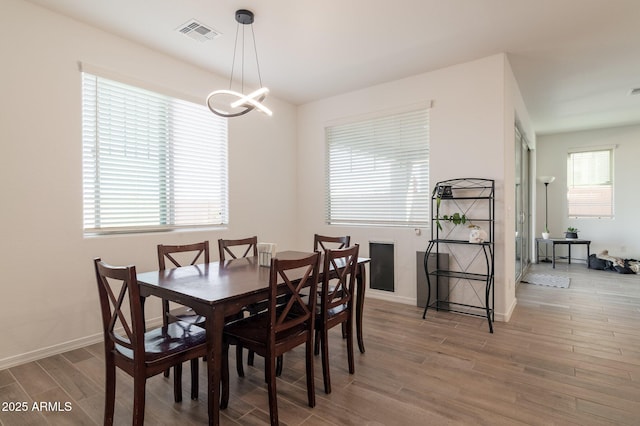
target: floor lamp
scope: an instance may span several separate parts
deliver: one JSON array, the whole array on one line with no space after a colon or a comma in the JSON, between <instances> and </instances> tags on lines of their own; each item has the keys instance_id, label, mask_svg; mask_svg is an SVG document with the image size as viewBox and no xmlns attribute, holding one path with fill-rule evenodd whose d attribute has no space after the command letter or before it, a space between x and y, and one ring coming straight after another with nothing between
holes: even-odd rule
<instances>
[{"instance_id":1,"label":"floor lamp","mask_svg":"<svg viewBox=\"0 0 640 426\"><path fill-rule=\"evenodd\" d=\"M537 179L545 185L545 233L548 229L548 185L554 181L556 177L550 176L541 176ZM548 259L548 246L549 245L545 244L545 259L541 260L541 262L548 263L552 261Z\"/></svg>"}]
</instances>

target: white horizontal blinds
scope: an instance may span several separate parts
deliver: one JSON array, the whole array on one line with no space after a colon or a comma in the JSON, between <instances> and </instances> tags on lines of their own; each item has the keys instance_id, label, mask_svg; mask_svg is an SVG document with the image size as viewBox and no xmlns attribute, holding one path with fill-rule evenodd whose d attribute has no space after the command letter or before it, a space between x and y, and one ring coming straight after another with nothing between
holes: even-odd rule
<instances>
[{"instance_id":1,"label":"white horizontal blinds","mask_svg":"<svg viewBox=\"0 0 640 426\"><path fill-rule=\"evenodd\" d=\"M83 72L83 187L85 232L110 232L163 229L224 224L228 223L227 192L227 121L213 115L203 106L106 79Z\"/></svg>"},{"instance_id":2,"label":"white horizontal blinds","mask_svg":"<svg viewBox=\"0 0 640 426\"><path fill-rule=\"evenodd\" d=\"M429 160L429 131L428 108L368 120L326 128L326 185L326 221L331 224L363 224L405 226L424 225L428 223L429 195L428 170Z\"/></svg>"},{"instance_id":3,"label":"white horizontal blinds","mask_svg":"<svg viewBox=\"0 0 640 426\"><path fill-rule=\"evenodd\" d=\"M568 153L567 179L568 185L568 217L613 217L613 149L604 149L594 151L574 152Z\"/></svg>"}]
</instances>

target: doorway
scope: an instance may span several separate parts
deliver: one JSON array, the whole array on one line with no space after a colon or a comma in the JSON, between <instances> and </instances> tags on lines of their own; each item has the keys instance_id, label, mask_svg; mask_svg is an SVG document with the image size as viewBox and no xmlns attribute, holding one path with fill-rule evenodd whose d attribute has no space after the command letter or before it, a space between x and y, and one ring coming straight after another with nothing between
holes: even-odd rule
<instances>
[{"instance_id":1,"label":"doorway","mask_svg":"<svg viewBox=\"0 0 640 426\"><path fill-rule=\"evenodd\" d=\"M531 245L530 224L531 213L530 210L530 196L531 192L530 183L530 150L526 138L520 130L516 123L515 130L515 224L515 282L519 282L524 273L527 269L531 262L530 249Z\"/></svg>"}]
</instances>

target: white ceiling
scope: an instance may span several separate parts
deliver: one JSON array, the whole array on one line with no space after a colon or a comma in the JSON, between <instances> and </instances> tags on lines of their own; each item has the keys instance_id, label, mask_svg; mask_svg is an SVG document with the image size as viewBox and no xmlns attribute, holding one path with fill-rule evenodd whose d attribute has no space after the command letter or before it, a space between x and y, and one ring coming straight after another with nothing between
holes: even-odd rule
<instances>
[{"instance_id":1,"label":"white ceiling","mask_svg":"<svg viewBox=\"0 0 640 426\"><path fill-rule=\"evenodd\" d=\"M225 76L229 77L236 27L234 11L243 7L256 13L254 27L262 77L274 96L299 104L503 52L508 55L537 134L640 123L640 95L629 96L630 89L640 87L640 0L262 0L107 0L28 0L37 4ZM191 18L218 30L223 35L210 42L200 43L174 31Z\"/></svg>"}]
</instances>

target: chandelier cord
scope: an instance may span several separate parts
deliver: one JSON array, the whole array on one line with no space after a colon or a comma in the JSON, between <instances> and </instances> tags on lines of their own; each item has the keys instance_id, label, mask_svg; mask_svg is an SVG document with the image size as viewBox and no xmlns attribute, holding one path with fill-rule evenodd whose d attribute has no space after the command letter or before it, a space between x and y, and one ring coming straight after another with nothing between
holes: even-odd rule
<instances>
[{"instance_id":1,"label":"chandelier cord","mask_svg":"<svg viewBox=\"0 0 640 426\"><path fill-rule=\"evenodd\" d=\"M259 63L258 59L257 48L253 26L253 24L251 24L252 37L253 39L254 51L256 62L257 72L259 80L259 87L263 87L261 76Z\"/></svg>"},{"instance_id":2,"label":"chandelier cord","mask_svg":"<svg viewBox=\"0 0 640 426\"><path fill-rule=\"evenodd\" d=\"M231 71L229 85L229 90L233 90L232 86L233 78L235 67L235 63L237 48L239 29L239 23L237 23L236 29L236 33L234 45L234 50L233 54Z\"/></svg>"}]
</instances>

